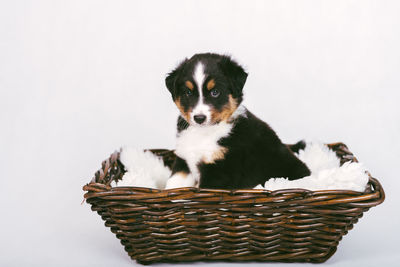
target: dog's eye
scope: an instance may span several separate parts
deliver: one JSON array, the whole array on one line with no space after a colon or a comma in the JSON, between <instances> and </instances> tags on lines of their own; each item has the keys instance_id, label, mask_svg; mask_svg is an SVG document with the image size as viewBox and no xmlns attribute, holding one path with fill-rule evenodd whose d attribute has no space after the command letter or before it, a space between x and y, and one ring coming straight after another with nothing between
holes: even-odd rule
<instances>
[{"instance_id":1,"label":"dog's eye","mask_svg":"<svg viewBox=\"0 0 400 267\"><path fill-rule=\"evenodd\" d=\"M191 96L192 94L192 90L188 89L186 89L185 88L184 93L186 96Z\"/></svg>"},{"instance_id":2,"label":"dog's eye","mask_svg":"<svg viewBox=\"0 0 400 267\"><path fill-rule=\"evenodd\" d=\"M217 97L221 94L220 93L217 89L214 89L210 91L211 96L216 98Z\"/></svg>"}]
</instances>

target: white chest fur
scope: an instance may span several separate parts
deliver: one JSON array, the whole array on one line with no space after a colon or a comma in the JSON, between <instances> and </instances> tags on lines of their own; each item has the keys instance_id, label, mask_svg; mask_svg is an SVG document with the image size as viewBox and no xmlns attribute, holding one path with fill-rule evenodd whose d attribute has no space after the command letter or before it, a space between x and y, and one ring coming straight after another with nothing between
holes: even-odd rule
<instances>
[{"instance_id":1,"label":"white chest fur","mask_svg":"<svg viewBox=\"0 0 400 267\"><path fill-rule=\"evenodd\" d=\"M228 136L232 128L232 124L223 122L208 126L190 126L178 135L175 154L185 160L196 182L198 182L200 176L197 165L202 161L213 161L214 154L221 150L221 146L217 142L223 137Z\"/></svg>"}]
</instances>

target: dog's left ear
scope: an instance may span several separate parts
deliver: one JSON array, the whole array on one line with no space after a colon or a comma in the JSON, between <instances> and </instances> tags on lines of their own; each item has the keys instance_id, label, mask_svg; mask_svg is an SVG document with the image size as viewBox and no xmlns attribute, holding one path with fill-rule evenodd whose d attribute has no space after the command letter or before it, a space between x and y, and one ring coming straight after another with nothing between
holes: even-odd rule
<instances>
[{"instance_id":1,"label":"dog's left ear","mask_svg":"<svg viewBox=\"0 0 400 267\"><path fill-rule=\"evenodd\" d=\"M223 56L223 57L219 63L222 70L226 76L227 76L230 81L233 93L233 97L238 98L236 97L240 97L243 95L242 91L248 75L242 67L228 56Z\"/></svg>"}]
</instances>

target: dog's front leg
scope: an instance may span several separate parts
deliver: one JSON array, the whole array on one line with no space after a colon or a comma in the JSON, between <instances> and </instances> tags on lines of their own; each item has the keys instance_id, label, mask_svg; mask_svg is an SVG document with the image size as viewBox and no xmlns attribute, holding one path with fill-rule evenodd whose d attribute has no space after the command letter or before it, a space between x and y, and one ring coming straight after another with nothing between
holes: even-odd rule
<instances>
[{"instance_id":1,"label":"dog's front leg","mask_svg":"<svg viewBox=\"0 0 400 267\"><path fill-rule=\"evenodd\" d=\"M183 187L192 187L196 186L196 183L194 178L189 169L185 160L179 157L176 157L175 161L172 167L172 173L171 177L167 180L166 187L166 189L176 188Z\"/></svg>"}]
</instances>

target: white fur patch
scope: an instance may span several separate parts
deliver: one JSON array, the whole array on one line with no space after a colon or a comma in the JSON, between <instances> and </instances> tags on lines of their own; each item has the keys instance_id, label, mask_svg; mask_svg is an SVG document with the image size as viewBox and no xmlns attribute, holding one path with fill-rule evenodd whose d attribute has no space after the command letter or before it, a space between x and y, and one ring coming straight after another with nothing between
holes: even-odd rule
<instances>
[{"instance_id":1,"label":"white fur patch","mask_svg":"<svg viewBox=\"0 0 400 267\"><path fill-rule=\"evenodd\" d=\"M204 103L204 99L202 90L204 81L205 79L204 66L202 62L198 62L195 67L194 73L194 77L193 77L198 89L199 95L199 100L197 104L194 108L191 115L192 124L197 124L194 120L194 116L197 115L205 115L206 119L203 123L203 124L207 124L210 122L211 118L211 111L209 106L205 104Z\"/></svg>"},{"instance_id":2,"label":"white fur patch","mask_svg":"<svg viewBox=\"0 0 400 267\"><path fill-rule=\"evenodd\" d=\"M136 149L129 147L124 147L120 155L120 162L124 165L126 172L123 177L118 183L112 182L111 186L135 186L139 187L160 188L160 189L165 188L167 180L171 175L171 170L165 166L162 160L151 152L149 151L144 152L144 151L140 149Z\"/></svg>"},{"instance_id":3,"label":"white fur patch","mask_svg":"<svg viewBox=\"0 0 400 267\"><path fill-rule=\"evenodd\" d=\"M180 157L185 160L196 182L198 182L200 176L197 165L202 159L209 161L213 161L213 154L221 149L221 147L217 142L223 137L228 136L231 131L233 125L229 123L221 122L222 123L206 126L190 126L178 135L175 153Z\"/></svg>"},{"instance_id":4,"label":"white fur patch","mask_svg":"<svg viewBox=\"0 0 400 267\"><path fill-rule=\"evenodd\" d=\"M193 77L196 84L199 89L201 89L203 87L203 83L205 78L204 67L203 63L199 61L196 65L195 68L194 73L194 77ZM201 90L199 90L200 92L198 93L202 94Z\"/></svg>"}]
</instances>

